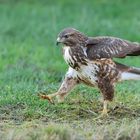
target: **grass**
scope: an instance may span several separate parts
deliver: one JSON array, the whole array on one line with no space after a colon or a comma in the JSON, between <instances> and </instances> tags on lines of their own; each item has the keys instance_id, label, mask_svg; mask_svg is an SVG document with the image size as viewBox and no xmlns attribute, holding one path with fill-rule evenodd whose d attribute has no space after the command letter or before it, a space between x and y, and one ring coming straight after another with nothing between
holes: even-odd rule
<instances>
[{"instance_id":1,"label":"grass","mask_svg":"<svg viewBox=\"0 0 140 140\"><path fill-rule=\"evenodd\" d=\"M88 120L85 121L85 125L84 123L80 121L71 123L70 125L65 124L61 124L61 126L57 123L50 123L46 126L37 121L25 123L19 126L15 125L10 126L12 125L7 124L1 125L2 129L0 135L2 138L2 140L9 139L16 139L25 140L30 139L43 140L41 139L47 140L45 139L52 140L83 140L88 139L88 140L92 139L103 140L101 139L108 140L123 140L138 139L140 138L139 129L139 125L136 123L140 120L134 120L130 122L129 121L129 120L124 119L123 118L122 123L114 122L110 124L109 125L107 121L103 124L97 124L96 122L92 122ZM73 126L74 130L71 128ZM76 122L76 127L75 125Z\"/></svg>"},{"instance_id":2,"label":"grass","mask_svg":"<svg viewBox=\"0 0 140 140\"><path fill-rule=\"evenodd\" d=\"M98 90L81 85L74 89L63 104L59 104L51 105L46 101L39 99L37 95L39 91L45 91L47 94L55 92L58 88L67 69L67 66L64 61L61 52L61 48L55 48L55 42L58 32L65 27L73 27L85 33L90 36L108 35L115 36L133 41L140 41L140 27L139 0L132 1L130 0L119 0L115 1L101 0L96 1L72 0L58 0L60 1L42 0L39 1L35 0L0 0L0 90L0 139L46 139L53 140L86 139L105 140L114 139L119 140L130 139L139 140L140 138L140 89L139 87L140 81L129 81L118 84L116 88L115 101L110 107L109 118L95 119L99 116L102 105L99 100L100 94ZM140 67L140 57L129 57L126 59L116 61L129 65ZM114 106L118 107L113 110Z\"/></svg>"}]
</instances>

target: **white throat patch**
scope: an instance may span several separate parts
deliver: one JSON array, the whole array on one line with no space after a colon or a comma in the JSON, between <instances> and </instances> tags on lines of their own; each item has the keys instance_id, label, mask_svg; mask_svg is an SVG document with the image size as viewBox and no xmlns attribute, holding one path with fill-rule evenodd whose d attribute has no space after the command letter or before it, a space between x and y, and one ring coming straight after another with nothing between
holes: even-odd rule
<instances>
[{"instance_id":1,"label":"white throat patch","mask_svg":"<svg viewBox=\"0 0 140 140\"><path fill-rule=\"evenodd\" d=\"M67 62L72 61L70 62L74 63L72 59L70 53L69 55L70 47L69 46L65 46L64 48L63 46L63 51L64 55L63 53L64 59L65 60L68 65L69 63Z\"/></svg>"}]
</instances>

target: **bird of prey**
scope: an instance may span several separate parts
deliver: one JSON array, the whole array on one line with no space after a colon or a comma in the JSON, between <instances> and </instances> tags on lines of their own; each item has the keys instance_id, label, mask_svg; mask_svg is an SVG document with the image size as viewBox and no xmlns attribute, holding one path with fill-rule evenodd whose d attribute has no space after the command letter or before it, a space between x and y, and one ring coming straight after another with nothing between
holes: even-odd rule
<instances>
[{"instance_id":1,"label":"bird of prey","mask_svg":"<svg viewBox=\"0 0 140 140\"><path fill-rule=\"evenodd\" d=\"M130 67L119 63L114 61L113 58L124 58L127 56L136 56L140 55L140 44L135 42L132 42L125 40L119 38L106 36L96 37L89 37L77 30L73 28L64 28L58 35L57 41L57 45L61 43L62 45L63 43L63 55L64 59L68 65L70 67L69 68L61 85L59 89L56 93L47 95L41 95L42 98L47 99L51 102L52 102L52 98L56 96L59 102L62 102L68 93L78 84L83 83L90 86L94 87L95 86L99 88L101 93L102 93L103 99L103 109L102 114L107 114L107 108L108 102L113 100L114 94L114 87L117 82L125 80L140 80L140 68Z\"/></svg>"}]
</instances>

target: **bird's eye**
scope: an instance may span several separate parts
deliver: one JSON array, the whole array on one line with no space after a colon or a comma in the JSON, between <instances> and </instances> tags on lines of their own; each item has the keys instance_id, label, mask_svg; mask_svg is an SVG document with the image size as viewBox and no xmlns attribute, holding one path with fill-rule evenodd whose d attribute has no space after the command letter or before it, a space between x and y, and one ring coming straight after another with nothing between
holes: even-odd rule
<instances>
[{"instance_id":1,"label":"bird's eye","mask_svg":"<svg viewBox=\"0 0 140 140\"><path fill-rule=\"evenodd\" d=\"M64 35L65 38L68 38L68 35Z\"/></svg>"}]
</instances>

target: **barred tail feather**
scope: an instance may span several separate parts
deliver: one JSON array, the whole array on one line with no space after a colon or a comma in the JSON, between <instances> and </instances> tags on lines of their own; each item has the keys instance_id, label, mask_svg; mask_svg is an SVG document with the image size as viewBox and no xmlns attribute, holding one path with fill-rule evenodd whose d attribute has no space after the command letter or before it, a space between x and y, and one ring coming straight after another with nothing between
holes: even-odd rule
<instances>
[{"instance_id":1,"label":"barred tail feather","mask_svg":"<svg viewBox=\"0 0 140 140\"><path fill-rule=\"evenodd\" d=\"M122 81L125 80L140 80L140 68L131 67L121 64L117 62L115 62L118 69L120 70L121 74L120 80Z\"/></svg>"}]
</instances>

